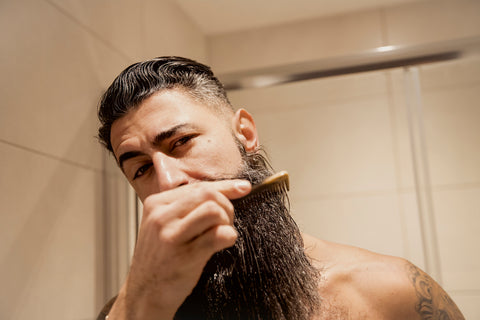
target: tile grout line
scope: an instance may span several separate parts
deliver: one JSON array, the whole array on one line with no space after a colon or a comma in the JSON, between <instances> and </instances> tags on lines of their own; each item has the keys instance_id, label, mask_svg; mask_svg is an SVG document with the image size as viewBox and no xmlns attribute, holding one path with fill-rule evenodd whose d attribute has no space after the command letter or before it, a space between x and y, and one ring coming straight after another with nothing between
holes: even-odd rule
<instances>
[{"instance_id":1,"label":"tile grout line","mask_svg":"<svg viewBox=\"0 0 480 320\"><path fill-rule=\"evenodd\" d=\"M410 193L414 193L414 187L401 187L399 188L381 189L365 191L339 192L335 192L312 195L295 195L295 199L309 201L348 198L360 198L382 196L390 196L401 195ZM480 182L475 182L471 183L465 183L451 184L439 186L433 186L432 189L434 192L451 191L455 191L476 188L480 188Z\"/></svg>"},{"instance_id":2,"label":"tile grout line","mask_svg":"<svg viewBox=\"0 0 480 320\"><path fill-rule=\"evenodd\" d=\"M472 81L469 81L464 83L444 84L430 86L426 87L423 91L426 93L444 92L446 88L447 89L451 89L455 90L462 89L471 89L476 87L480 84L480 80L476 80Z\"/></svg>"},{"instance_id":3,"label":"tile grout line","mask_svg":"<svg viewBox=\"0 0 480 320\"><path fill-rule=\"evenodd\" d=\"M339 99L330 99L322 101L311 101L303 103L294 104L282 106L273 105L260 105L256 111L258 113L268 113L272 111L280 112L285 112L302 110L308 110L312 109L316 110L324 108L340 106L349 104L353 102L358 102L359 99L366 100L373 100L377 99L384 98L388 95L388 91L383 93L377 93L360 95L356 97Z\"/></svg>"},{"instance_id":4,"label":"tile grout line","mask_svg":"<svg viewBox=\"0 0 480 320\"><path fill-rule=\"evenodd\" d=\"M470 295L479 295L480 297L480 289L449 289L448 292L453 294Z\"/></svg>"},{"instance_id":5,"label":"tile grout line","mask_svg":"<svg viewBox=\"0 0 480 320\"><path fill-rule=\"evenodd\" d=\"M28 147L20 145L20 144L13 143L0 138L0 143L2 143L20 150L26 151L49 159L59 161L69 165L92 171L99 173L103 171L104 170L99 169L76 162L68 159L57 156L41 151Z\"/></svg>"},{"instance_id":6,"label":"tile grout line","mask_svg":"<svg viewBox=\"0 0 480 320\"><path fill-rule=\"evenodd\" d=\"M96 39L101 42L115 52L128 61L131 62L132 58L119 49L113 44L104 38L95 31L75 17L75 16L57 4L53 1L49 0L43 0L50 5L58 11L63 15L75 23L81 28L92 36Z\"/></svg>"}]
</instances>

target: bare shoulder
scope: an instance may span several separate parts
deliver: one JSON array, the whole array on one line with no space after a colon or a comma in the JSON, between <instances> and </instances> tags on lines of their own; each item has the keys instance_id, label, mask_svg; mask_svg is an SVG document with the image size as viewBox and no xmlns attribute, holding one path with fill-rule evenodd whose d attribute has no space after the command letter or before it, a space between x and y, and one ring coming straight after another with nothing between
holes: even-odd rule
<instances>
[{"instance_id":1,"label":"bare shoulder","mask_svg":"<svg viewBox=\"0 0 480 320\"><path fill-rule=\"evenodd\" d=\"M416 295L405 271L405 261L401 259L374 253L367 250L317 239L304 235L305 251L320 271L321 277L319 284L319 291L324 303L330 309L339 309L348 310L348 318L355 319L421 319L415 312Z\"/></svg>"},{"instance_id":2,"label":"bare shoulder","mask_svg":"<svg viewBox=\"0 0 480 320\"><path fill-rule=\"evenodd\" d=\"M334 305L347 310L350 318L355 319L465 319L455 304L445 291L428 275L407 260L401 258L378 254L364 249L328 242L304 235L305 251L321 272L321 280L319 284L319 292L328 305Z\"/></svg>"}]
</instances>

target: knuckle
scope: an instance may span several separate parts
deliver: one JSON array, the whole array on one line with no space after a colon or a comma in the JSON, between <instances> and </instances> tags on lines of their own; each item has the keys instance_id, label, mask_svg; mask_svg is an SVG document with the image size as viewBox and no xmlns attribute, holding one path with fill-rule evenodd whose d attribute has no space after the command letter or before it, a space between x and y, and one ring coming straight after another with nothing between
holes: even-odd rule
<instances>
[{"instance_id":1,"label":"knuckle","mask_svg":"<svg viewBox=\"0 0 480 320\"><path fill-rule=\"evenodd\" d=\"M213 213L211 214L215 214L219 213L220 209L218 204L212 200L208 200L203 203L203 206L206 211Z\"/></svg>"},{"instance_id":2,"label":"knuckle","mask_svg":"<svg viewBox=\"0 0 480 320\"><path fill-rule=\"evenodd\" d=\"M143 210L144 214L147 214L155 210L156 204L155 197L151 196L148 196L143 202Z\"/></svg>"},{"instance_id":3,"label":"knuckle","mask_svg":"<svg viewBox=\"0 0 480 320\"><path fill-rule=\"evenodd\" d=\"M227 201L226 203L226 207L225 209L229 215L233 215L234 211L234 207L232 203L230 202L232 201Z\"/></svg>"},{"instance_id":4,"label":"knuckle","mask_svg":"<svg viewBox=\"0 0 480 320\"><path fill-rule=\"evenodd\" d=\"M144 228L145 229L150 230L153 232L159 233L159 234L163 232L165 228L165 224L161 217L156 215L151 215L147 217L144 217L142 224Z\"/></svg>"},{"instance_id":5,"label":"knuckle","mask_svg":"<svg viewBox=\"0 0 480 320\"><path fill-rule=\"evenodd\" d=\"M168 223L169 221L168 214L168 210L169 209L164 206L156 205L157 206L152 205L150 206L144 206L144 211L142 219L147 224L154 227L155 229L160 230L164 228Z\"/></svg>"},{"instance_id":6,"label":"knuckle","mask_svg":"<svg viewBox=\"0 0 480 320\"><path fill-rule=\"evenodd\" d=\"M219 206L216 202L210 200L204 203L203 208L205 212L204 214L207 218L215 220L225 220L223 219L225 216L224 209Z\"/></svg>"},{"instance_id":7,"label":"knuckle","mask_svg":"<svg viewBox=\"0 0 480 320\"><path fill-rule=\"evenodd\" d=\"M195 190L196 194L195 194L201 201L216 200L218 197L217 191L212 187L208 185L203 185L205 186L197 186L199 187Z\"/></svg>"},{"instance_id":8,"label":"knuckle","mask_svg":"<svg viewBox=\"0 0 480 320\"><path fill-rule=\"evenodd\" d=\"M163 229L165 225L165 220L164 222L163 214L157 210L157 212L155 212L155 214L150 215L149 220L150 223L155 226L156 229L159 230Z\"/></svg>"},{"instance_id":9,"label":"knuckle","mask_svg":"<svg viewBox=\"0 0 480 320\"><path fill-rule=\"evenodd\" d=\"M161 242L172 245L177 243L178 237L178 233L176 229L171 227L169 228L164 228L159 234L159 238Z\"/></svg>"}]
</instances>

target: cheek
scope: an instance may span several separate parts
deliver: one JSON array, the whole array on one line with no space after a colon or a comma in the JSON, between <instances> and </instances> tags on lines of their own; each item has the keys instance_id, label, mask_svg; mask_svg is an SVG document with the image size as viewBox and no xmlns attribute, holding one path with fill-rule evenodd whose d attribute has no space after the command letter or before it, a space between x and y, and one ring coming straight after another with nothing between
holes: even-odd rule
<instances>
[{"instance_id":1,"label":"cheek","mask_svg":"<svg viewBox=\"0 0 480 320\"><path fill-rule=\"evenodd\" d=\"M210 139L207 142L209 151L210 152L206 153L210 155L208 161L210 166L221 167L221 172L225 174L236 174L241 166L242 164L242 160L240 152L236 144L233 140L215 142L214 140Z\"/></svg>"},{"instance_id":2,"label":"cheek","mask_svg":"<svg viewBox=\"0 0 480 320\"><path fill-rule=\"evenodd\" d=\"M150 195L157 193L158 191L153 181L153 179L145 179L140 183L131 183L131 185L135 191L135 192L142 203L145 199L146 198Z\"/></svg>"}]
</instances>

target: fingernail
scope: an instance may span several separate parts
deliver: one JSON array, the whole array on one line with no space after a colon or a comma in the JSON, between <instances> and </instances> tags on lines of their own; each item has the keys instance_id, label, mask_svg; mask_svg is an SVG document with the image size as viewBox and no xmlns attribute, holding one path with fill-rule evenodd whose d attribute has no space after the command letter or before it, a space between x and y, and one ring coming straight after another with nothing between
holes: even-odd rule
<instances>
[{"instance_id":1,"label":"fingernail","mask_svg":"<svg viewBox=\"0 0 480 320\"><path fill-rule=\"evenodd\" d=\"M241 191L246 191L250 189L250 182L249 182L245 180L240 180L236 182L235 185L236 188Z\"/></svg>"}]
</instances>

